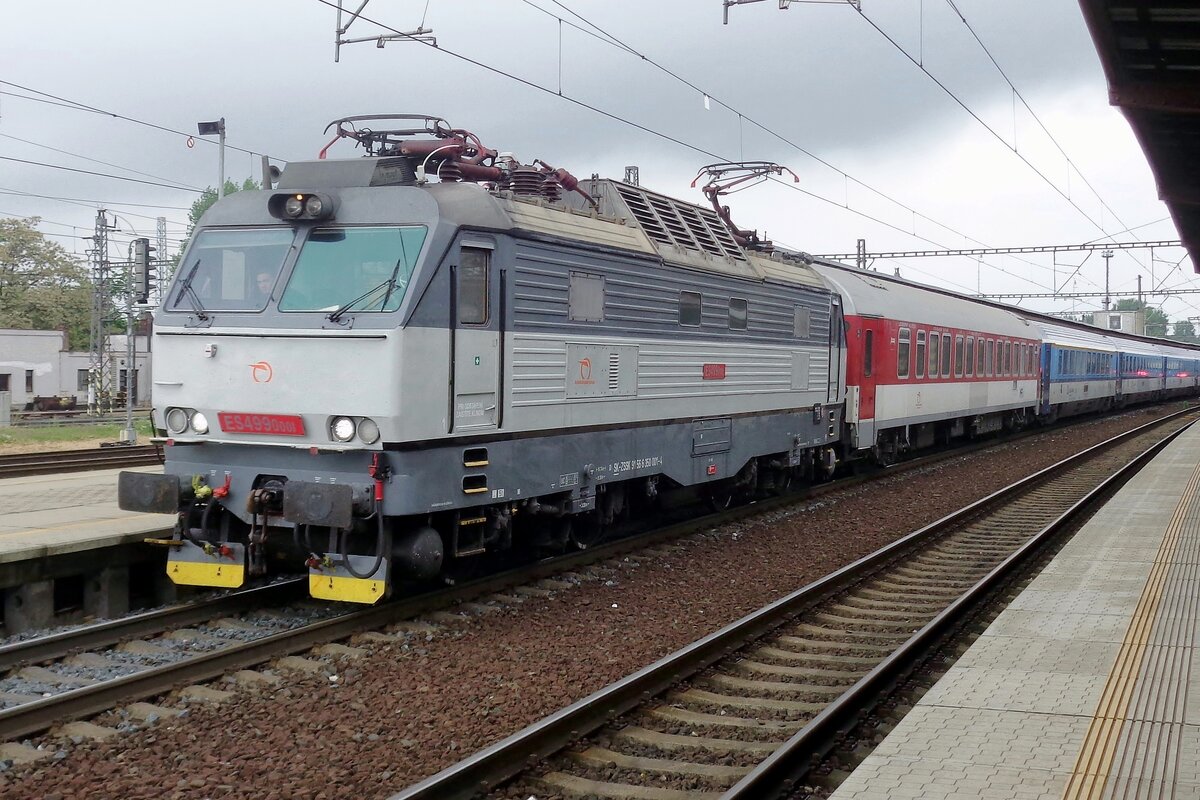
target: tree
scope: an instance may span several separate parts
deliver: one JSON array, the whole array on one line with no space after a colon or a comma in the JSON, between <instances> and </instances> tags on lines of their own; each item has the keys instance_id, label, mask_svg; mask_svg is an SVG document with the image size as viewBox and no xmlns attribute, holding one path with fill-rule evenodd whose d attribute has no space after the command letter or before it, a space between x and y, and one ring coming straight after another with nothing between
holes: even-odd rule
<instances>
[{"instance_id":1,"label":"tree","mask_svg":"<svg viewBox=\"0 0 1200 800\"><path fill-rule=\"evenodd\" d=\"M210 186L205 189L198 199L194 201L189 212L189 224L187 233L179 249L179 253L183 252L186 248L193 230L204 214L218 199L218 193L216 188ZM261 188L260 184L248 177L240 186L228 178L225 182L225 194L228 195L241 190L257 190Z\"/></svg>"},{"instance_id":2,"label":"tree","mask_svg":"<svg viewBox=\"0 0 1200 800\"><path fill-rule=\"evenodd\" d=\"M1197 336L1196 330L1194 324L1189 320L1181 320L1174 323L1173 332L1169 338L1179 341L1189 343L1200 343L1200 336Z\"/></svg>"},{"instance_id":3,"label":"tree","mask_svg":"<svg viewBox=\"0 0 1200 800\"><path fill-rule=\"evenodd\" d=\"M67 253L61 246L49 241L36 228L40 218L31 217L27 219L0 219L0 327L47 330L66 328L71 349L87 349L89 337L92 289L86 266Z\"/></svg>"},{"instance_id":4,"label":"tree","mask_svg":"<svg viewBox=\"0 0 1200 800\"><path fill-rule=\"evenodd\" d=\"M1145 311L1145 335L1165 337L1168 329L1169 319L1167 315L1158 308L1150 307L1146 303L1135 298L1123 298L1118 300L1114 307L1114 311Z\"/></svg>"}]
</instances>

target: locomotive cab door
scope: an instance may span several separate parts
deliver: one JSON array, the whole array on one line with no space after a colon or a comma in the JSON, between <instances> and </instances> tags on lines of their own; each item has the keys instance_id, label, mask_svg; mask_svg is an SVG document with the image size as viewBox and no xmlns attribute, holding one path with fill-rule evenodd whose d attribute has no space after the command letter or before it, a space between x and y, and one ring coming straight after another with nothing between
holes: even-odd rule
<instances>
[{"instance_id":1,"label":"locomotive cab door","mask_svg":"<svg viewBox=\"0 0 1200 800\"><path fill-rule=\"evenodd\" d=\"M487 240L460 243L457 265L451 267L450 307L451 315L450 349L451 375L451 432L494 430L501 424L501 407L502 339L504 310L499 277L493 261L494 245Z\"/></svg>"}]
</instances>

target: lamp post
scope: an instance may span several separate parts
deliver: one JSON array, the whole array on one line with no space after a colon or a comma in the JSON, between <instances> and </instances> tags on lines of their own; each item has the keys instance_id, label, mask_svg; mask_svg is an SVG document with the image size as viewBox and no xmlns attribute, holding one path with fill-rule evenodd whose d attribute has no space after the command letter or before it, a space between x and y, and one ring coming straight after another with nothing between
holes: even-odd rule
<instances>
[{"instance_id":1,"label":"lamp post","mask_svg":"<svg viewBox=\"0 0 1200 800\"><path fill-rule=\"evenodd\" d=\"M202 136L215 134L219 136L219 167L218 198L224 198L224 186L225 181L224 172L225 148L225 120L222 116L217 122L198 122L198 134Z\"/></svg>"}]
</instances>

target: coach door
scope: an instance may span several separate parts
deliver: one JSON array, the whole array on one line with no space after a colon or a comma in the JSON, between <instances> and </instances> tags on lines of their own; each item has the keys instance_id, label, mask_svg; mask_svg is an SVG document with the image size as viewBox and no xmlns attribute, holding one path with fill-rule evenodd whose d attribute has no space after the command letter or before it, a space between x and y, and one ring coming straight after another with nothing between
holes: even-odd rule
<instances>
[{"instance_id":1,"label":"coach door","mask_svg":"<svg viewBox=\"0 0 1200 800\"><path fill-rule=\"evenodd\" d=\"M831 299L830 314L829 339L829 365L827 385L827 403L832 404L839 402L841 398L841 393L843 354L845 339L844 321L839 297L835 296Z\"/></svg>"},{"instance_id":2,"label":"coach door","mask_svg":"<svg viewBox=\"0 0 1200 800\"><path fill-rule=\"evenodd\" d=\"M501 423L501 376L502 368L503 298L498 290L501 284L493 262L494 246L488 242L464 241L459 248L458 262L451 267L451 296L450 300L451 334L450 342L452 371L450 392L452 399L450 432L458 432L496 429Z\"/></svg>"}]
</instances>

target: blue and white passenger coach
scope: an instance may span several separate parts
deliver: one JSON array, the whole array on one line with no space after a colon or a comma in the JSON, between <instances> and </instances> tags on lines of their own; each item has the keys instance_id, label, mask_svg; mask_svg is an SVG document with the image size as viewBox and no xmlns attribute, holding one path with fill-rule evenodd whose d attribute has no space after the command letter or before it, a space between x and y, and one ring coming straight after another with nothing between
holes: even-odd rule
<instances>
[{"instance_id":1,"label":"blue and white passenger coach","mask_svg":"<svg viewBox=\"0 0 1200 800\"><path fill-rule=\"evenodd\" d=\"M166 475L122 474L121 508L180 514L167 571L177 583L236 587L281 555L309 565L311 592L323 598L375 603L395 577L427 578L461 560L509 549L587 546L616 521L653 505L666 490L696 486L720 503L741 489L785 484L794 475L832 470L841 429L844 358L838 298L804 262L743 250L715 212L612 180L577 181L563 170L525 166L483 148L474 137L430 118L423 129L356 133L342 120L338 131L369 147L368 158L290 163L273 190L238 192L217 202L203 217L154 320L154 420L166 445Z\"/></svg>"}]
</instances>

